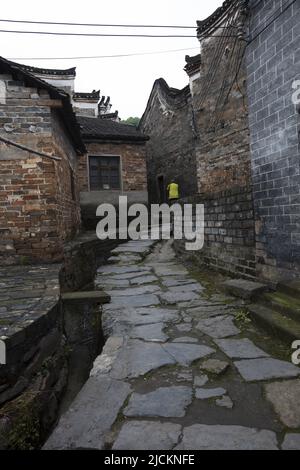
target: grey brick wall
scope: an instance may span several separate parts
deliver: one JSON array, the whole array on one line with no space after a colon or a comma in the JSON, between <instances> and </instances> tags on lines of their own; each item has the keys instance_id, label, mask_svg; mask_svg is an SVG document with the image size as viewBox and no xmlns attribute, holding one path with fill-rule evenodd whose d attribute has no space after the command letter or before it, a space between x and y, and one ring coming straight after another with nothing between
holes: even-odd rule
<instances>
[{"instance_id":1,"label":"grey brick wall","mask_svg":"<svg viewBox=\"0 0 300 470\"><path fill-rule=\"evenodd\" d=\"M300 80L300 0L250 0L250 43L246 50L248 82L249 118L251 141L251 158L256 226L256 253L259 273L266 278L273 279L289 277L300 269L300 182L299 111L292 101L293 90L292 85L295 80Z\"/></svg>"},{"instance_id":2,"label":"grey brick wall","mask_svg":"<svg viewBox=\"0 0 300 470\"><path fill-rule=\"evenodd\" d=\"M200 266L204 264L218 271L235 276L250 279L256 278L256 271L255 256L253 248L254 244L254 228L252 195L251 186L242 188L236 188L207 195L199 195L185 199L181 202L204 204L205 218L205 242L204 247L201 251L186 252L184 246L185 240L181 241L175 240L174 245L177 252L183 257L192 258L194 262Z\"/></svg>"}]
</instances>

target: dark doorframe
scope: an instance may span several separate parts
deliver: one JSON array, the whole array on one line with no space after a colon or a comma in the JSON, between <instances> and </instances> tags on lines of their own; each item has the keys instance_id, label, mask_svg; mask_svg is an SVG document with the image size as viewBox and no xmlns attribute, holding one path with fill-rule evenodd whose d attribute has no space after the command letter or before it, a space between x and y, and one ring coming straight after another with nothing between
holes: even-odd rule
<instances>
[{"instance_id":1,"label":"dark doorframe","mask_svg":"<svg viewBox=\"0 0 300 470\"><path fill-rule=\"evenodd\" d=\"M165 176L162 174L157 176L157 181L158 195L159 203L165 203L166 201L166 193L165 180Z\"/></svg>"}]
</instances>

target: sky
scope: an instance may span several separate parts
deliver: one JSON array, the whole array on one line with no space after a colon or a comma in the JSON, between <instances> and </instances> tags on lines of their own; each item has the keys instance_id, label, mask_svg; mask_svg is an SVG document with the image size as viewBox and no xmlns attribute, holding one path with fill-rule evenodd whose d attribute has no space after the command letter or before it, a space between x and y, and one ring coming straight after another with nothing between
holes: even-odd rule
<instances>
[{"instance_id":1,"label":"sky","mask_svg":"<svg viewBox=\"0 0 300 470\"><path fill-rule=\"evenodd\" d=\"M67 68L76 66L77 72L75 87L77 92L89 92L95 89L100 89L102 95L111 96L112 110L118 110L121 118L125 119L131 116L141 117L145 109L154 81L162 76L171 87L180 89L187 85L189 79L183 70L185 63L185 55L196 55L201 51L196 35L196 21L205 19L218 7L222 4L222 0L108 0L87 0L80 2L61 0L52 0L46 3L39 0L15 0L10 2L2 2L1 7L0 19L86 23L116 24L171 25L195 26L195 29L140 29L108 28L44 25L28 25L0 21L0 30L56 31L88 33L112 33L179 34L195 36L191 38L127 38L44 36L28 34L0 33L1 48L0 55L28 65L49 68ZM120 58L44 60L27 60L23 58L97 56L165 51L183 49L182 51Z\"/></svg>"}]
</instances>

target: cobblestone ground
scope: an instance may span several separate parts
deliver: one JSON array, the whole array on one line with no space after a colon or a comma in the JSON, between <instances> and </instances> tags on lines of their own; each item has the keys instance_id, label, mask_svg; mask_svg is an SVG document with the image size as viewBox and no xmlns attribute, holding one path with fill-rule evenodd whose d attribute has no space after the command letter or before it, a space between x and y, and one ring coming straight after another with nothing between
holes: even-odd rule
<instances>
[{"instance_id":1,"label":"cobblestone ground","mask_svg":"<svg viewBox=\"0 0 300 470\"><path fill-rule=\"evenodd\" d=\"M115 249L108 265L99 268L96 284L110 293L113 301L103 308L103 329L108 339L102 353L96 360L89 379L45 445L47 449L81 448L134 450L175 449L189 450L218 449L300 449L300 370L282 357L282 351L274 346L273 340L247 322L241 302L204 286L176 259L170 243L160 243L151 248L151 241L132 241Z\"/></svg>"}]
</instances>

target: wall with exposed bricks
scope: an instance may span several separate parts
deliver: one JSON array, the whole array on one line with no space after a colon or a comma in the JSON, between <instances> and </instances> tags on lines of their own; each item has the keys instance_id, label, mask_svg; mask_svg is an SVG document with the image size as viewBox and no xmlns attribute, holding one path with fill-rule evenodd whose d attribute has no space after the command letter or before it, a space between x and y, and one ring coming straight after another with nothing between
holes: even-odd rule
<instances>
[{"instance_id":1,"label":"wall with exposed bricks","mask_svg":"<svg viewBox=\"0 0 300 470\"><path fill-rule=\"evenodd\" d=\"M1 75L0 79L2 86L2 96L0 102L0 135L12 141L19 143L35 150L55 155L63 159L58 162L0 143L0 251L2 264L57 261L61 259L63 241L71 236L79 227L80 221L78 196L73 199L71 188L70 166L75 172L76 156L62 125L58 120L55 110L51 110L51 100L45 91L27 87L21 82L12 81L11 77Z\"/></svg>"},{"instance_id":2,"label":"wall with exposed bricks","mask_svg":"<svg viewBox=\"0 0 300 470\"><path fill-rule=\"evenodd\" d=\"M86 143L88 154L79 158L78 173L79 191L89 191L88 164L88 155L92 155L97 156L106 155L121 156L121 171L122 189L125 191L147 191L147 176L146 169L145 146L144 144L118 143L107 143L96 142L92 143Z\"/></svg>"},{"instance_id":3,"label":"wall with exposed bricks","mask_svg":"<svg viewBox=\"0 0 300 470\"><path fill-rule=\"evenodd\" d=\"M300 265L300 157L299 137L300 121L299 109L292 100L292 94L296 91L292 88L293 82L300 79L300 2L271 0L263 0L257 4L251 0L249 4L250 8L250 43L246 52L247 66L249 106L249 116L251 140L252 172L256 227L256 253L259 276L275 281L284 278L299 277ZM275 21L269 20L277 16Z\"/></svg>"}]
</instances>

